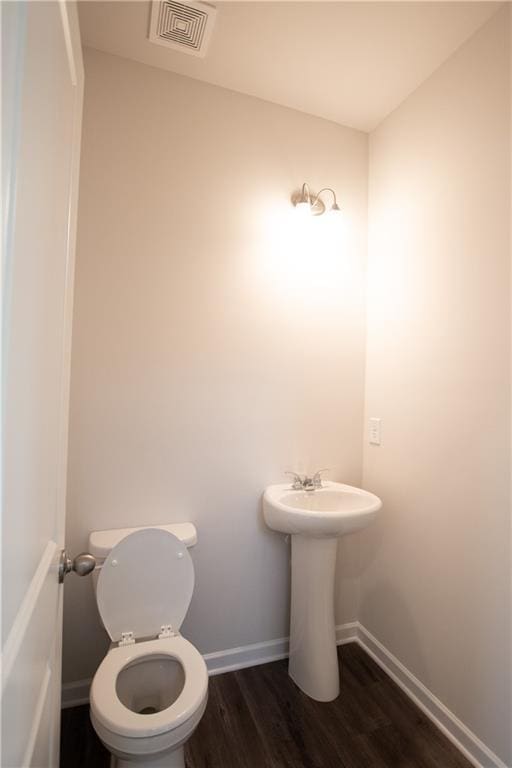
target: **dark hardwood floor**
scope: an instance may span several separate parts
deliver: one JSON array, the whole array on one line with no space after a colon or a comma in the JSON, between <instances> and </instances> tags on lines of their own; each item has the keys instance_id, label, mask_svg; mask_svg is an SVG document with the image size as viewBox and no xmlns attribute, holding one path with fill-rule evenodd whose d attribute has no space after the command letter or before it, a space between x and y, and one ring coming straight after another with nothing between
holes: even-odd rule
<instances>
[{"instance_id":1,"label":"dark hardwood floor","mask_svg":"<svg viewBox=\"0 0 512 768\"><path fill-rule=\"evenodd\" d=\"M200 725L188 743L186 752L187 768L471 768L470 764L357 644L352 643L339 648L342 691L337 700L327 704L311 700L294 685L287 674L287 661L279 661L210 678L208 705ZM109 768L109 755L99 742L89 720L86 706L62 711L61 768Z\"/></svg>"}]
</instances>

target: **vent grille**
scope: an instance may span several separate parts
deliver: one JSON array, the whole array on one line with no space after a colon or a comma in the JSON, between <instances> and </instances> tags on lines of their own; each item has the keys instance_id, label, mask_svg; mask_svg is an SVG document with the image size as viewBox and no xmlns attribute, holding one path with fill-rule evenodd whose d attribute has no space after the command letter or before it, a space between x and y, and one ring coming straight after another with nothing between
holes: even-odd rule
<instances>
[{"instance_id":1,"label":"vent grille","mask_svg":"<svg viewBox=\"0 0 512 768\"><path fill-rule=\"evenodd\" d=\"M185 2L175 2L171 0L153 0L152 7L149 39L153 42L183 52L202 57L206 54L216 12L215 8L205 3L189 0Z\"/></svg>"}]
</instances>

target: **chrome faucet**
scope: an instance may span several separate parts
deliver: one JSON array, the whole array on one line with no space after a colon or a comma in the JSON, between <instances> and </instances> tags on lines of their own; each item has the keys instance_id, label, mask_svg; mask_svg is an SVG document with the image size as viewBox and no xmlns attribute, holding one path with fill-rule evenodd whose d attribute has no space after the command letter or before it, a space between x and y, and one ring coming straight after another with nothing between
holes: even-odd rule
<instances>
[{"instance_id":1,"label":"chrome faucet","mask_svg":"<svg viewBox=\"0 0 512 768\"><path fill-rule=\"evenodd\" d=\"M321 474L324 472L329 471L328 469L322 469L315 472L312 477L305 475L301 475L290 470L284 473L293 476L292 488L295 490L313 491L323 486Z\"/></svg>"}]
</instances>

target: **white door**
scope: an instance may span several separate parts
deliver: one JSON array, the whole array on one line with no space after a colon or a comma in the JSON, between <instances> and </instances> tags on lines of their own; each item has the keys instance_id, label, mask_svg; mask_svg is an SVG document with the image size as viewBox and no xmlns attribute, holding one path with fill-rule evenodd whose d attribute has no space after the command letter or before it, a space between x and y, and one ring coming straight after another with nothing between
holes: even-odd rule
<instances>
[{"instance_id":1,"label":"white door","mask_svg":"<svg viewBox=\"0 0 512 768\"><path fill-rule=\"evenodd\" d=\"M2 184L3 188L2 275L2 636L2 768L57 767L59 750L62 587L58 582L58 560L64 541L68 404L76 210L83 83L83 70L76 6L56 0L49 2L2 2Z\"/></svg>"}]
</instances>

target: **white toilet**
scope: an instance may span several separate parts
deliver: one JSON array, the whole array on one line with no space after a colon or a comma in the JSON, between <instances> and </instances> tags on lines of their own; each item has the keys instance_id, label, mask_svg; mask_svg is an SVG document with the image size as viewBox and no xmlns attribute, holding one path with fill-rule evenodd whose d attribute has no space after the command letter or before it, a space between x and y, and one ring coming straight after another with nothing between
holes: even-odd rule
<instances>
[{"instance_id":1,"label":"white toilet","mask_svg":"<svg viewBox=\"0 0 512 768\"><path fill-rule=\"evenodd\" d=\"M94 575L97 604L102 621L112 640L112 645L96 672L92 684L90 698L91 719L98 736L112 755L112 768L132 768L135 763L153 768L184 768L184 745L200 721L207 702L208 678L205 662L197 649L178 633L189 606L194 588L194 565L186 548L197 542L196 528L189 522L152 528L126 529L92 532L88 547L102 566Z\"/></svg>"}]
</instances>

